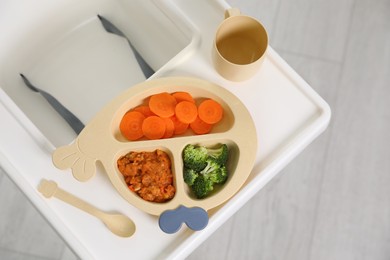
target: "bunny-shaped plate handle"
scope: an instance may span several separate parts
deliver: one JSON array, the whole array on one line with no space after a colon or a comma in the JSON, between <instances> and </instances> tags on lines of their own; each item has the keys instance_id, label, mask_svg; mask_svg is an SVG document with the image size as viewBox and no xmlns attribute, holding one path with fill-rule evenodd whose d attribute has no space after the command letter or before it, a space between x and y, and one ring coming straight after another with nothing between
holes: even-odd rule
<instances>
[{"instance_id":1,"label":"bunny-shaped plate handle","mask_svg":"<svg viewBox=\"0 0 390 260\"><path fill-rule=\"evenodd\" d=\"M71 168L74 178L80 181L86 181L93 177L96 172L96 163L97 159L86 156L79 148L78 143L78 139L70 145L60 147L54 151L53 156L53 162L56 167L63 170Z\"/></svg>"}]
</instances>

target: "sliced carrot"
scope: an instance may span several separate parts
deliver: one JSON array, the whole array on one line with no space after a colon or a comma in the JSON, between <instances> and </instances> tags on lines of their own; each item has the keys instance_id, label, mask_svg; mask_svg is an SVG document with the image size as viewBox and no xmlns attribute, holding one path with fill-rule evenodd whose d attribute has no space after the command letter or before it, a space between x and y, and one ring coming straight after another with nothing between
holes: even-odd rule
<instances>
[{"instance_id":1,"label":"sliced carrot","mask_svg":"<svg viewBox=\"0 0 390 260\"><path fill-rule=\"evenodd\" d=\"M188 123L184 123L180 121L175 117L177 116L172 116L174 117L171 117L172 122L173 122L175 127L174 134L177 135L184 134L188 128L189 126L189 124Z\"/></svg>"},{"instance_id":2,"label":"sliced carrot","mask_svg":"<svg viewBox=\"0 0 390 260\"><path fill-rule=\"evenodd\" d=\"M147 117L155 115L150 109L149 106L145 105L140 105L136 107L132 110L135 111L137 111L142 113L145 117Z\"/></svg>"},{"instance_id":3,"label":"sliced carrot","mask_svg":"<svg viewBox=\"0 0 390 260\"><path fill-rule=\"evenodd\" d=\"M171 118L163 118L164 122L165 120L166 126L166 130L164 135L163 138L169 138L173 136L175 131L175 126Z\"/></svg>"},{"instance_id":4,"label":"sliced carrot","mask_svg":"<svg viewBox=\"0 0 390 260\"><path fill-rule=\"evenodd\" d=\"M161 117L166 118L173 116L175 112L175 107L177 103L175 98L171 95L168 93L164 92L162 93L156 94L151 96L149 102L149 107L152 112Z\"/></svg>"},{"instance_id":5,"label":"sliced carrot","mask_svg":"<svg viewBox=\"0 0 390 260\"><path fill-rule=\"evenodd\" d=\"M128 111L123 117L120 123L120 130L123 135L124 136L129 140L137 140L143 137L142 125L144 120L145 120L145 116L141 113L136 111Z\"/></svg>"},{"instance_id":6,"label":"sliced carrot","mask_svg":"<svg viewBox=\"0 0 390 260\"><path fill-rule=\"evenodd\" d=\"M198 110L198 114L200 119L209 124L214 124L218 122L222 119L223 115L223 109L221 105L219 103L212 99L208 99L206 100L205 100L199 105Z\"/></svg>"},{"instance_id":7,"label":"sliced carrot","mask_svg":"<svg viewBox=\"0 0 390 260\"><path fill-rule=\"evenodd\" d=\"M195 121L194 122L190 123L190 127L196 135L197 134L206 134L210 132L213 126L212 124L209 124L205 122L198 117L197 117Z\"/></svg>"},{"instance_id":8,"label":"sliced carrot","mask_svg":"<svg viewBox=\"0 0 390 260\"><path fill-rule=\"evenodd\" d=\"M142 127L143 134L149 139L159 139L163 137L165 133L166 128L166 124L164 120L161 118L157 116L151 116L146 118L143 122Z\"/></svg>"},{"instance_id":9,"label":"sliced carrot","mask_svg":"<svg viewBox=\"0 0 390 260\"><path fill-rule=\"evenodd\" d=\"M178 120L184 123L192 123L197 118L198 114L197 107L195 104L188 101L182 101L176 105L175 110L175 114Z\"/></svg>"},{"instance_id":10,"label":"sliced carrot","mask_svg":"<svg viewBox=\"0 0 390 260\"><path fill-rule=\"evenodd\" d=\"M166 124L163 117L162 119L161 117L154 115L156 116L151 116L146 118L143 123L142 128L145 137L152 140L157 139L163 138L164 135L166 131Z\"/></svg>"},{"instance_id":11,"label":"sliced carrot","mask_svg":"<svg viewBox=\"0 0 390 260\"><path fill-rule=\"evenodd\" d=\"M192 103L195 103L195 101L191 95L187 92L176 92L171 95L176 99L177 103L181 102L182 101L188 101Z\"/></svg>"}]
</instances>

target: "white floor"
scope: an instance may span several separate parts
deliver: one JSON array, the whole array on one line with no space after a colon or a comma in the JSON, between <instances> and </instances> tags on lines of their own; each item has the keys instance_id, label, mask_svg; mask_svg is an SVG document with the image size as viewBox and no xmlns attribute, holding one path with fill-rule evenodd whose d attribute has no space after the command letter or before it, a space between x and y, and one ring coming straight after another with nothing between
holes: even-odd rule
<instances>
[{"instance_id":1,"label":"white floor","mask_svg":"<svg viewBox=\"0 0 390 260\"><path fill-rule=\"evenodd\" d=\"M327 259L356 260L360 259L381 260L390 259L390 0L229 0L230 5L241 8L242 12L256 17L264 23L270 33L270 45L330 104L333 114L332 121L327 131L311 145L280 174L191 255L187 259L287 259L292 260ZM77 259L60 238L6 176L0 170L0 259Z\"/></svg>"}]
</instances>

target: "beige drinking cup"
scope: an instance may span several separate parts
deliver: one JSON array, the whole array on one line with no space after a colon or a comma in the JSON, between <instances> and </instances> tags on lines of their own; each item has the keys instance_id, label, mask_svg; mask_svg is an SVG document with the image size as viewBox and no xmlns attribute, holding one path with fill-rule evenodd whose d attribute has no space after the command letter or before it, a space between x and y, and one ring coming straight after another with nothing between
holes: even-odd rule
<instances>
[{"instance_id":1,"label":"beige drinking cup","mask_svg":"<svg viewBox=\"0 0 390 260\"><path fill-rule=\"evenodd\" d=\"M232 81L241 81L246 80L253 76L260 68L263 61L268 44L268 36L266 30L260 22L252 17L240 14L239 8L232 8L225 11L225 20L219 25L216 34L212 53L212 57L215 68L221 76Z\"/></svg>"}]
</instances>

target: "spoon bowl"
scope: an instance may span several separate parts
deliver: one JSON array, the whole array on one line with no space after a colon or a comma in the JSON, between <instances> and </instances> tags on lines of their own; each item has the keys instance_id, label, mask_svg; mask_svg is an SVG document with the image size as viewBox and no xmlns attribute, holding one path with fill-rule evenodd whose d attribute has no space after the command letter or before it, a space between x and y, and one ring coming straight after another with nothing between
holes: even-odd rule
<instances>
[{"instance_id":1,"label":"spoon bowl","mask_svg":"<svg viewBox=\"0 0 390 260\"><path fill-rule=\"evenodd\" d=\"M133 235L135 233L136 227L133 221L126 216L121 214L110 214L104 213L104 216L100 217L101 221L106 225L111 232L119 236L124 237L129 237Z\"/></svg>"}]
</instances>

